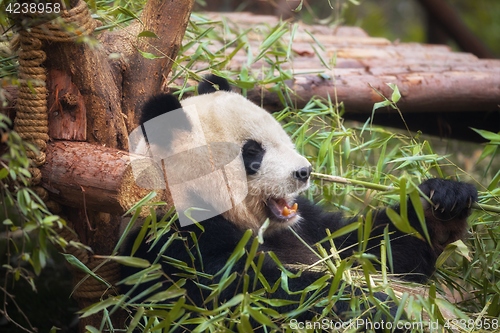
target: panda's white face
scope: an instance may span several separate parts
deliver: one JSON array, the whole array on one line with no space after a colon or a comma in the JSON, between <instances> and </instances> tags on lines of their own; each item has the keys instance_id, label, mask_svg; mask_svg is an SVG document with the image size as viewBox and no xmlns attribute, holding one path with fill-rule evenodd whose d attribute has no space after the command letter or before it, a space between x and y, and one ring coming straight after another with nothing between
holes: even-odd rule
<instances>
[{"instance_id":1,"label":"panda's white face","mask_svg":"<svg viewBox=\"0 0 500 333\"><path fill-rule=\"evenodd\" d=\"M311 170L311 164L296 151L293 143L281 126L268 112L252 103L239 94L225 91L220 91L215 93L197 96L186 99L182 103L184 110L196 107L207 145L223 142L232 143L240 147L239 158L239 165L234 172L241 174L243 167L246 175L247 184L230 184L235 187L247 185L248 193L244 199L222 214L227 219L244 228L256 230L269 218L271 223L269 230L285 227L297 222L300 218L295 201L296 195L309 187L309 177ZM192 165L193 169L197 169L198 165ZM226 159L219 155L217 158ZM212 191L211 196L216 195Z\"/></svg>"},{"instance_id":2,"label":"panda's white face","mask_svg":"<svg viewBox=\"0 0 500 333\"><path fill-rule=\"evenodd\" d=\"M166 201L174 205L178 212L181 225L191 224L193 219L200 221L220 214L243 229L250 229L257 231L268 218L270 219L269 231L286 227L295 223L301 218L294 198L309 186L310 163L296 151L292 141L279 124L269 113L238 94L225 91L218 92L196 96L183 100L181 108L162 114L161 102L155 101L152 110L161 115L146 122L130 135L137 144L130 143L136 153L152 157L158 165L157 169L163 170L166 183ZM146 133L149 144L145 144L143 133ZM198 208L188 212L193 207Z\"/></svg>"}]
</instances>

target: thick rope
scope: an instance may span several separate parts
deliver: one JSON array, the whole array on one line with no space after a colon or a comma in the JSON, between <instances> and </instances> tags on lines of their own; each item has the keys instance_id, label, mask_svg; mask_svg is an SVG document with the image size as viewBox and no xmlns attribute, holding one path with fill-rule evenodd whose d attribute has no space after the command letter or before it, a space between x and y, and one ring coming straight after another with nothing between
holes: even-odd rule
<instances>
[{"instance_id":1,"label":"thick rope","mask_svg":"<svg viewBox=\"0 0 500 333\"><path fill-rule=\"evenodd\" d=\"M48 23L35 27L31 29L31 36L37 38L57 42L72 42L77 38L84 35L89 35L96 28L96 21L92 19L86 3L85 1L81 0L75 6L69 10L62 10L60 18Z\"/></svg>"},{"instance_id":2,"label":"thick rope","mask_svg":"<svg viewBox=\"0 0 500 333\"><path fill-rule=\"evenodd\" d=\"M23 140L34 146L36 150L28 150L28 157L31 161L30 171L32 175L31 184L39 197L47 202L48 206L57 210L57 206L54 202L48 201L48 192L39 185L42 177L39 167L45 163L46 157L45 153L49 136L47 104L46 72L42 65L46 59L46 55L42 48L42 41L59 42L72 42L78 37L91 34L96 25L91 16L85 1L81 0L71 9L62 11L60 17L50 22L25 30L20 31L19 44L19 76L20 85L17 103L17 112L14 127ZM71 242L79 242L77 235L64 228L60 235L70 244L66 248L67 253L72 254L105 280L114 283L119 279L119 265L115 262L105 262L94 258L85 250L71 245ZM86 273L76 270L74 275L77 282L83 279L85 280L75 292L75 297L90 299L94 299L104 296L108 290L105 284L92 277L86 277Z\"/></svg>"},{"instance_id":3,"label":"thick rope","mask_svg":"<svg viewBox=\"0 0 500 333\"><path fill-rule=\"evenodd\" d=\"M19 63L19 76L20 85L17 103L17 109L16 118L14 124L15 131L19 133L20 137L27 142L33 145L38 151L28 150L28 158L32 161L30 171L32 175L31 185L38 185L41 180L41 171L37 168L45 163L45 151L49 137L48 132L47 98L46 79L45 69L41 65L46 60L46 55L42 48L42 43L40 39L31 37L27 31L20 31L20 38ZM37 189L37 192L44 193L43 189ZM41 195L46 198L46 193Z\"/></svg>"}]
</instances>

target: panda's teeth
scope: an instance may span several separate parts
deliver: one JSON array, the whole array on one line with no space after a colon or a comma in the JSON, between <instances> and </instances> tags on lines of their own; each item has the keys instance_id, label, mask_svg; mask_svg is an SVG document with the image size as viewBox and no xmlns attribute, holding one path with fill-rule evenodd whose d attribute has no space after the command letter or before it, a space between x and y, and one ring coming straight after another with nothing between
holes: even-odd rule
<instances>
[{"instance_id":1,"label":"panda's teeth","mask_svg":"<svg viewBox=\"0 0 500 333\"><path fill-rule=\"evenodd\" d=\"M294 214L296 213L298 208L298 204L296 203L294 203L291 208L287 207L288 206L283 207L282 214L282 215L286 217L290 215L290 214Z\"/></svg>"},{"instance_id":2,"label":"panda's teeth","mask_svg":"<svg viewBox=\"0 0 500 333\"><path fill-rule=\"evenodd\" d=\"M286 216L290 215L290 209L287 208L289 207L284 207L282 211L282 215L286 217Z\"/></svg>"},{"instance_id":3,"label":"panda's teeth","mask_svg":"<svg viewBox=\"0 0 500 333\"><path fill-rule=\"evenodd\" d=\"M289 220L297 215L298 205L299 204L295 203L290 207L286 200L283 198L273 199L275 198L269 198L266 203L269 209L273 216L278 220Z\"/></svg>"}]
</instances>

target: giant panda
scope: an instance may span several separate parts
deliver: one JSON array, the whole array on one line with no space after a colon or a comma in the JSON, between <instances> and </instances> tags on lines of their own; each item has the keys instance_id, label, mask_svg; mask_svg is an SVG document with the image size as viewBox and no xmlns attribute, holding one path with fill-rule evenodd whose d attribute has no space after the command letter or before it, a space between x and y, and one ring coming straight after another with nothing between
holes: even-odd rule
<instances>
[{"instance_id":1,"label":"giant panda","mask_svg":"<svg viewBox=\"0 0 500 333\"><path fill-rule=\"evenodd\" d=\"M160 156L158 160L162 169L170 168L165 177L168 202L173 203L180 218L160 240L147 236L133 255L162 265L163 275L138 287L124 286L124 290L130 298L139 295L140 301L149 298L143 292L160 281L164 291L177 281L192 275L192 268L201 273L196 278L183 280L186 302L196 307L211 306L204 303L209 293L203 285L218 284L228 259L232 258L232 271L239 275L248 274L253 282L255 271L246 267L246 256L232 257L236 246L248 230L260 240L257 252L264 254L264 259L260 264L260 272L271 286L283 278L283 269L293 271L319 261L318 257L309 249L319 242L329 254L333 249L342 257L350 256L358 247L358 232L354 231L333 239L327 237L327 230L332 233L359 219L344 219L341 213L327 211L300 195L309 187L312 168L308 160L297 152L292 141L280 125L268 112L231 90L227 80L210 74L198 86L198 96L189 97L180 103L173 95L165 94L153 97L148 101L142 111L140 133L133 146L137 153L153 158ZM390 221L383 208L373 212L371 234L367 241L366 252L380 258L380 242L384 234L389 235L392 254L393 273L406 281L424 282L434 273L436 260L446 245L461 238L466 232L471 205L477 198L477 190L471 184L440 179L429 179L420 184L420 190L432 201L421 199L425 210L425 220L431 243L400 231ZM280 286L264 296L274 299L291 300L289 304L275 307L276 311L284 312L296 310L303 296L292 291L303 290L326 273L316 270L305 270L296 277L288 279L287 288ZM292 320L310 320L319 316L328 302L319 302L303 311L295 311ZM216 301L224 303L243 290L242 282L236 279L233 283L226 285ZM422 226L409 199L406 213L411 226L423 235ZM337 299L332 309L338 317L345 318L349 312L349 301ZM137 231L129 236L121 254L130 255ZM139 268L124 266L121 273L125 277L137 273ZM263 324L252 321L256 330L263 330ZM176 114L167 121L160 120L170 112ZM378 299L384 302L388 296L376 293ZM172 263L186 262L188 269ZM279 259L279 263L270 256L271 251ZM253 288L263 288L262 284L256 283ZM322 291L326 297L329 291L327 287ZM251 240L245 247L250 252ZM149 135L155 128L159 133ZM200 187L195 183L202 178Z\"/></svg>"}]
</instances>

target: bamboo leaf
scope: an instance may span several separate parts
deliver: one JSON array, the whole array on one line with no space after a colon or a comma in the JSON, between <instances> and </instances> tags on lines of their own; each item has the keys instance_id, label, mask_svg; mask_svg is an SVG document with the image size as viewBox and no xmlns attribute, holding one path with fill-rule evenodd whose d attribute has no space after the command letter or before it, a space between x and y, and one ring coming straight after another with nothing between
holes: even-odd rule
<instances>
[{"instance_id":1,"label":"bamboo leaf","mask_svg":"<svg viewBox=\"0 0 500 333\"><path fill-rule=\"evenodd\" d=\"M418 190L413 190L415 191L410 192L409 196L413 207L413 209L416 214L421 227L424 233L424 235L429 245L430 243L431 245L430 235L428 231L428 230L425 218L425 214L420 195Z\"/></svg>"},{"instance_id":2,"label":"bamboo leaf","mask_svg":"<svg viewBox=\"0 0 500 333\"><path fill-rule=\"evenodd\" d=\"M94 304L80 311L82 319L83 318L90 316L99 312L107 308L115 305L121 302L122 297L118 296L119 297L110 297L104 300Z\"/></svg>"},{"instance_id":3,"label":"bamboo leaf","mask_svg":"<svg viewBox=\"0 0 500 333\"><path fill-rule=\"evenodd\" d=\"M85 273L96 279L108 287L112 286L106 281L96 274L91 270L77 258L74 255L70 254L63 253L63 255L69 264L70 264Z\"/></svg>"},{"instance_id":4,"label":"bamboo leaf","mask_svg":"<svg viewBox=\"0 0 500 333\"><path fill-rule=\"evenodd\" d=\"M408 220L404 220L399 214L392 209L393 208L388 207L386 210L386 213L392 223L395 225L397 229L405 233L410 234L424 240L424 238L409 224Z\"/></svg>"},{"instance_id":5,"label":"bamboo leaf","mask_svg":"<svg viewBox=\"0 0 500 333\"><path fill-rule=\"evenodd\" d=\"M245 333L252 332L254 331L252 326L249 320L249 315L247 314L242 314L239 319L240 319L238 323L237 324L237 328L239 333Z\"/></svg>"},{"instance_id":6,"label":"bamboo leaf","mask_svg":"<svg viewBox=\"0 0 500 333\"><path fill-rule=\"evenodd\" d=\"M159 37L154 33L154 32L146 30L143 31L138 34L138 37L157 38Z\"/></svg>"},{"instance_id":7,"label":"bamboo leaf","mask_svg":"<svg viewBox=\"0 0 500 333\"><path fill-rule=\"evenodd\" d=\"M163 302L166 300L174 298L178 298L186 294L186 290L181 288L175 285L170 286L167 290L161 291L157 293L147 299L146 302Z\"/></svg>"},{"instance_id":8,"label":"bamboo leaf","mask_svg":"<svg viewBox=\"0 0 500 333\"><path fill-rule=\"evenodd\" d=\"M500 181L500 170L498 170L496 174L493 178L489 185L488 184L488 188L487 186L488 191L494 191L497 187L498 189L498 184Z\"/></svg>"},{"instance_id":9,"label":"bamboo leaf","mask_svg":"<svg viewBox=\"0 0 500 333\"><path fill-rule=\"evenodd\" d=\"M294 23L292 26L292 28L290 34L290 38L288 48L287 47L286 59L290 59L292 52L292 47L294 38L298 27L298 23Z\"/></svg>"},{"instance_id":10,"label":"bamboo leaf","mask_svg":"<svg viewBox=\"0 0 500 333\"><path fill-rule=\"evenodd\" d=\"M115 261L122 265L133 267L142 268L146 268L151 266L150 262L148 260L136 257L126 256L95 256L98 258L106 259L110 259Z\"/></svg>"},{"instance_id":11,"label":"bamboo leaf","mask_svg":"<svg viewBox=\"0 0 500 333\"><path fill-rule=\"evenodd\" d=\"M390 83L388 83L388 85L393 91L391 96L391 100L393 103L397 103L400 100L401 96L400 92L396 84Z\"/></svg>"},{"instance_id":12,"label":"bamboo leaf","mask_svg":"<svg viewBox=\"0 0 500 333\"><path fill-rule=\"evenodd\" d=\"M350 223L339 229L335 231L329 236L325 238L318 242L318 243L322 243L331 239L334 239L342 236L352 232L359 229L362 225L362 223L358 221L359 222Z\"/></svg>"},{"instance_id":13,"label":"bamboo leaf","mask_svg":"<svg viewBox=\"0 0 500 333\"><path fill-rule=\"evenodd\" d=\"M400 215L403 221L408 221L408 209L407 205L406 188L406 180L405 176L404 176L399 179L399 193L400 199L399 197L400 205Z\"/></svg>"},{"instance_id":14,"label":"bamboo leaf","mask_svg":"<svg viewBox=\"0 0 500 333\"><path fill-rule=\"evenodd\" d=\"M268 326L272 328L276 328L276 324L275 324L265 315L259 310L257 310L250 306L249 305L246 309L252 318L256 320L258 322L264 325Z\"/></svg>"},{"instance_id":15,"label":"bamboo leaf","mask_svg":"<svg viewBox=\"0 0 500 333\"><path fill-rule=\"evenodd\" d=\"M95 333L102 333L101 330L98 329L92 326L88 325L86 325L85 328L86 332Z\"/></svg>"},{"instance_id":16,"label":"bamboo leaf","mask_svg":"<svg viewBox=\"0 0 500 333\"><path fill-rule=\"evenodd\" d=\"M498 144L500 144L500 135L499 133L495 133L490 131L473 128L470 128L480 135L485 139L489 140Z\"/></svg>"},{"instance_id":17,"label":"bamboo leaf","mask_svg":"<svg viewBox=\"0 0 500 333\"><path fill-rule=\"evenodd\" d=\"M392 250L389 232L389 226L386 226L384 229L384 240L386 245L386 249L389 267L391 272L394 272L393 259Z\"/></svg>"},{"instance_id":18,"label":"bamboo leaf","mask_svg":"<svg viewBox=\"0 0 500 333\"><path fill-rule=\"evenodd\" d=\"M259 53L253 61L254 63L261 59L275 43L277 43L280 38L287 32L286 28L288 23L286 22L281 22L280 24L275 27L272 31L270 35L268 35L261 45L260 47L260 51Z\"/></svg>"},{"instance_id":19,"label":"bamboo leaf","mask_svg":"<svg viewBox=\"0 0 500 333\"><path fill-rule=\"evenodd\" d=\"M303 0L301 0L297 7L294 9L292 10L295 12L300 12L302 10L303 4Z\"/></svg>"},{"instance_id":20,"label":"bamboo leaf","mask_svg":"<svg viewBox=\"0 0 500 333\"><path fill-rule=\"evenodd\" d=\"M145 311L144 307L139 307L136 312L132 320L128 326L127 333L132 333L137 326Z\"/></svg>"},{"instance_id":21,"label":"bamboo leaf","mask_svg":"<svg viewBox=\"0 0 500 333\"><path fill-rule=\"evenodd\" d=\"M160 59L165 57L163 55L159 56L155 55L151 53L139 50L138 51L144 58L149 59Z\"/></svg>"}]
</instances>

